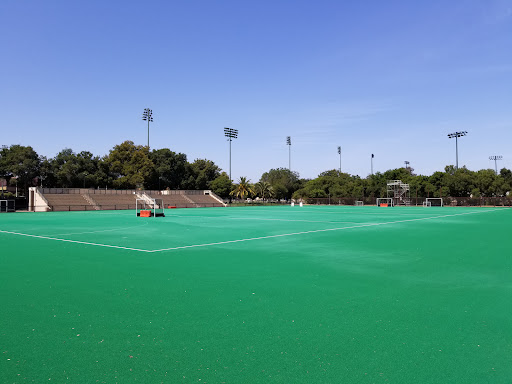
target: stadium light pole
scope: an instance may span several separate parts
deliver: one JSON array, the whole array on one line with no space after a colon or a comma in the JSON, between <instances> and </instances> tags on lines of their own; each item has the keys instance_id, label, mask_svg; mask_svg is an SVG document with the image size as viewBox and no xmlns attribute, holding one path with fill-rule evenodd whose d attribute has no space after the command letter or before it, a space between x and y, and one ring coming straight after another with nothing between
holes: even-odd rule
<instances>
[{"instance_id":1,"label":"stadium light pole","mask_svg":"<svg viewBox=\"0 0 512 384\"><path fill-rule=\"evenodd\" d=\"M287 136L286 140L286 144L289 148L289 170L291 173L291 136Z\"/></svg>"},{"instance_id":2,"label":"stadium light pole","mask_svg":"<svg viewBox=\"0 0 512 384\"><path fill-rule=\"evenodd\" d=\"M467 135L467 131L458 131L460 132L456 132L448 134L448 137L451 138L455 138L456 140L456 169L458 169L458 138L461 137L465 136Z\"/></svg>"},{"instance_id":3,"label":"stadium light pole","mask_svg":"<svg viewBox=\"0 0 512 384\"><path fill-rule=\"evenodd\" d=\"M232 139L236 139L238 135L238 130L236 129L229 128L225 127L224 130L224 135L228 138L229 144L229 175L230 181L232 181L231 174L231 145Z\"/></svg>"},{"instance_id":4,"label":"stadium light pole","mask_svg":"<svg viewBox=\"0 0 512 384\"><path fill-rule=\"evenodd\" d=\"M340 175L341 173L341 146L338 146L337 149L338 151L340 164L339 169Z\"/></svg>"},{"instance_id":5,"label":"stadium light pole","mask_svg":"<svg viewBox=\"0 0 512 384\"><path fill-rule=\"evenodd\" d=\"M150 122L153 122L152 111L151 109L147 108L145 108L143 114L142 120L148 122L148 143L147 141L148 151L149 149L149 128Z\"/></svg>"},{"instance_id":6,"label":"stadium light pole","mask_svg":"<svg viewBox=\"0 0 512 384\"><path fill-rule=\"evenodd\" d=\"M408 161L404 161L406 170L410 167L409 166L410 162Z\"/></svg>"},{"instance_id":7,"label":"stadium light pole","mask_svg":"<svg viewBox=\"0 0 512 384\"><path fill-rule=\"evenodd\" d=\"M498 160L502 160L504 158L500 155L494 155L489 157L490 160L494 160L495 164L495 169L496 175L498 175L497 162Z\"/></svg>"},{"instance_id":8,"label":"stadium light pole","mask_svg":"<svg viewBox=\"0 0 512 384\"><path fill-rule=\"evenodd\" d=\"M371 173L373 176L373 162L374 154L371 154Z\"/></svg>"}]
</instances>

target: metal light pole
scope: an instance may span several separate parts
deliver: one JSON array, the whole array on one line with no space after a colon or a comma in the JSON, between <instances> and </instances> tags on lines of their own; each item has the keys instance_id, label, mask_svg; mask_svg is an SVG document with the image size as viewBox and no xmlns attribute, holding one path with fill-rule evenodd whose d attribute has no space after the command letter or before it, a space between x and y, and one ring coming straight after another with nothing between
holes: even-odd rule
<instances>
[{"instance_id":1,"label":"metal light pole","mask_svg":"<svg viewBox=\"0 0 512 384\"><path fill-rule=\"evenodd\" d=\"M224 130L224 134L227 138L228 136L229 146L229 150L230 148L229 155L229 175L230 181L232 181L231 174L231 145L232 139L236 139L238 135L238 130L236 129L229 128L225 127Z\"/></svg>"},{"instance_id":2,"label":"metal light pole","mask_svg":"<svg viewBox=\"0 0 512 384\"><path fill-rule=\"evenodd\" d=\"M503 157L500 155L494 155L489 157L490 160L494 160L495 164L495 169L496 175L498 175L497 162L498 160L502 160Z\"/></svg>"},{"instance_id":3,"label":"metal light pole","mask_svg":"<svg viewBox=\"0 0 512 384\"><path fill-rule=\"evenodd\" d=\"M289 171L291 171L291 136L287 136L286 142L286 145L290 146L289 147Z\"/></svg>"},{"instance_id":4,"label":"metal light pole","mask_svg":"<svg viewBox=\"0 0 512 384\"><path fill-rule=\"evenodd\" d=\"M371 154L371 173L373 176L373 162L374 154Z\"/></svg>"},{"instance_id":5,"label":"metal light pole","mask_svg":"<svg viewBox=\"0 0 512 384\"><path fill-rule=\"evenodd\" d=\"M461 132L456 132L448 134L448 137L451 138L455 138L456 140L456 169L458 169L458 137L462 137L467 135L467 131L459 131Z\"/></svg>"},{"instance_id":6,"label":"metal light pole","mask_svg":"<svg viewBox=\"0 0 512 384\"><path fill-rule=\"evenodd\" d=\"M147 141L148 151L149 149L149 123L152 122L153 122L152 111L151 109L147 108L145 108L143 114L142 120L148 122L148 143Z\"/></svg>"},{"instance_id":7,"label":"metal light pole","mask_svg":"<svg viewBox=\"0 0 512 384\"><path fill-rule=\"evenodd\" d=\"M408 161L404 161L406 170L410 167L409 166L410 162Z\"/></svg>"},{"instance_id":8,"label":"metal light pole","mask_svg":"<svg viewBox=\"0 0 512 384\"><path fill-rule=\"evenodd\" d=\"M339 171L341 175L341 146L338 146L337 148L339 156L340 162Z\"/></svg>"}]
</instances>

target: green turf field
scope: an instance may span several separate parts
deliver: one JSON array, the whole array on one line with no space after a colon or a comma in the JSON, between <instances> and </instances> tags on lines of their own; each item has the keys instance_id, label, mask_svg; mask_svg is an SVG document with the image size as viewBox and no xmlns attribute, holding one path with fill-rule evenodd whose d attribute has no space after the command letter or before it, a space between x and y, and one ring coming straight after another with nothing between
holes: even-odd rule
<instances>
[{"instance_id":1,"label":"green turf field","mask_svg":"<svg viewBox=\"0 0 512 384\"><path fill-rule=\"evenodd\" d=\"M512 210L487 208L357 207L320 206L220 208L166 210L166 218L138 218L133 211L26 213L0 214L0 383L48 382L67 383L415 383L512 383L512 366Z\"/></svg>"}]
</instances>

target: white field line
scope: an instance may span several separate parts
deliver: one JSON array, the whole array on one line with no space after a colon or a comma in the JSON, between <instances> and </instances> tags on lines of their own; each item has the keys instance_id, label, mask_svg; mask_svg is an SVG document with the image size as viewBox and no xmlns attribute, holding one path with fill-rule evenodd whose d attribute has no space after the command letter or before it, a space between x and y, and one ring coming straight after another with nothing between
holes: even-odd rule
<instances>
[{"instance_id":1,"label":"white field line","mask_svg":"<svg viewBox=\"0 0 512 384\"><path fill-rule=\"evenodd\" d=\"M14 235L29 237L50 240L59 241L72 243L88 245L104 247L120 249L137 251L144 252L153 252L153 251L142 249L133 248L114 245L110 245L104 244L73 240L63 239L46 236L35 235L8 231L0 230L0 233L4 233Z\"/></svg>"},{"instance_id":2,"label":"white field line","mask_svg":"<svg viewBox=\"0 0 512 384\"><path fill-rule=\"evenodd\" d=\"M282 234L265 236L218 242L201 244L181 246L161 249L154 250L149 252L159 252L176 250L192 248L213 246L234 243L281 237L307 234L342 230L359 228L394 224L408 222L428 220L465 215L495 211L495 209L487 211L470 212L447 215L442 215L433 217L410 219L395 221L391 222L363 224L354 226L325 229L306 231Z\"/></svg>"},{"instance_id":3,"label":"white field line","mask_svg":"<svg viewBox=\"0 0 512 384\"><path fill-rule=\"evenodd\" d=\"M392 213L394 217L395 216L408 216L412 215L416 216L421 215L432 215L432 212L414 212L408 213L404 212L396 213L395 209L386 210L382 208L383 212L357 212L357 215L388 215ZM334 210L330 211L326 210L320 212L322 213L339 214L354 213L354 210L343 209L345 210L340 209L339 211ZM309 212L318 212L312 208ZM299 211L293 212L298 213ZM400 209L400 208L394 207ZM378 207L373 207L376 208ZM417 207L420 208L422 207Z\"/></svg>"},{"instance_id":4,"label":"white field line","mask_svg":"<svg viewBox=\"0 0 512 384\"><path fill-rule=\"evenodd\" d=\"M92 231L79 232L69 233L63 233L55 234L55 236L75 235L87 234L94 233L99 233L116 231L128 229L133 228L141 228L139 227L148 225L148 222L144 222L144 223L134 226L122 227L111 229Z\"/></svg>"},{"instance_id":5,"label":"white field line","mask_svg":"<svg viewBox=\"0 0 512 384\"><path fill-rule=\"evenodd\" d=\"M183 249L212 246L226 244L250 241L265 239L299 235L324 232L376 226L395 224L399 223L437 219L438 218L451 217L465 215L495 211L499 209L493 209L484 211L470 212L456 214L435 216L436 217L421 218L402 220L390 222L364 224L346 227L333 228L298 232L274 235L264 236L219 242L200 244L181 246L154 250L150 250L104 244L81 241L56 238L52 237L0 230L0 233L43 239L79 244L96 246L134 251L150 253L176 250Z\"/></svg>"},{"instance_id":6,"label":"white field line","mask_svg":"<svg viewBox=\"0 0 512 384\"><path fill-rule=\"evenodd\" d=\"M419 206L401 207L395 207L392 209L387 210L384 208L378 212L362 212L358 210L366 207L342 206L331 206L329 209L328 206L304 206L303 208L297 207L291 208L285 212L287 213L298 214L306 212L317 213L342 214L353 213L357 211L357 215L388 215L392 212L394 216L408 216L412 215L416 216L421 215L432 215L431 212L402 212L398 213L395 211L404 208L416 208L420 211L424 207ZM268 207L248 207L246 208L238 207L231 209L236 209L238 213L241 211L253 213L256 209L254 208L263 209ZM204 217L202 216L196 216L174 215L172 217ZM380 208L373 206L368 206L365 208ZM220 207L217 209L224 209Z\"/></svg>"},{"instance_id":7,"label":"white field line","mask_svg":"<svg viewBox=\"0 0 512 384\"><path fill-rule=\"evenodd\" d=\"M226 219L233 220L242 220L251 221L255 220L266 221L273 221L296 222L319 223L334 224L362 224L361 222L345 221L320 221L308 220L286 219L276 219L266 218L244 217L226 217ZM171 217L178 217L197 218L218 219L218 217L208 216L173 216Z\"/></svg>"},{"instance_id":8,"label":"white field line","mask_svg":"<svg viewBox=\"0 0 512 384\"><path fill-rule=\"evenodd\" d=\"M359 222L339 221L322 221L304 220L284 219L278 219L258 218L250 218L250 220L276 221L295 222L300 222L317 223L321 223L342 224L362 224ZM248 220L248 218L240 218L232 217L231 220Z\"/></svg>"}]
</instances>

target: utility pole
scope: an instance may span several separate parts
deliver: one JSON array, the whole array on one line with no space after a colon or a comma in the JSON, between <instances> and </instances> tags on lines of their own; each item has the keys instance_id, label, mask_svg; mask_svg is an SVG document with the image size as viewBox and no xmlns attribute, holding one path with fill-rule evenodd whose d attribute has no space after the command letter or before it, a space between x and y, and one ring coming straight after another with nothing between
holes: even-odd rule
<instances>
[{"instance_id":1,"label":"utility pole","mask_svg":"<svg viewBox=\"0 0 512 384\"><path fill-rule=\"evenodd\" d=\"M461 132L456 132L449 134L448 135L449 138L455 138L456 140L456 169L458 169L458 138L461 137L465 136L467 135L467 131L459 131Z\"/></svg>"},{"instance_id":2,"label":"utility pole","mask_svg":"<svg viewBox=\"0 0 512 384\"><path fill-rule=\"evenodd\" d=\"M148 122L147 142L148 149L149 151L149 126L150 122L153 122L152 111L151 109L147 108L145 108L143 114L142 120Z\"/></svg>"},{"instance_id":3,"label":"utility pole","mask_svg":"<svg viewBox=\"0 0 512 384\"><path fill-rule=\"evenodd\" d=\"M286 144L289 148L289 170L291 173L291 136L287 136L286 143Z\"/></svg>"},{"instance_id":4,"label":"utility pole","mask_svg":"<svg viewBox=\"0 0 512 384\"><path fill-rule=\"evenodd\" d=\"M229 175L230 181L232 181L231 174L231 145L232 139L236 139L238 135L238 130L236 129L229 128L225 127L224 130L224 134L226 138L227 136L229 143Z\"/></svg>"},{"instance_id":5,"label":"utility pole","mask_svg":"<svg viewBox=\"0 0 512 384\"><path fill-rule=\"evenodd\" d=\"M341 146L338 146L338 151L340 164L339 169L340 175L341 173Z\"/></svg>"},{"instance_id":6,"label":"utility pole","mask_svg":"<svg viewBox=\"0 0 512 384\"><path fill-rule=\"evenodd\" d=\"M497 162L498 160L502 160L504 158L500 155L494 155L489 157L490 160L494 160L495 164L495 169L496 175L498 175Z\"/></svg>"}]
</instances>

